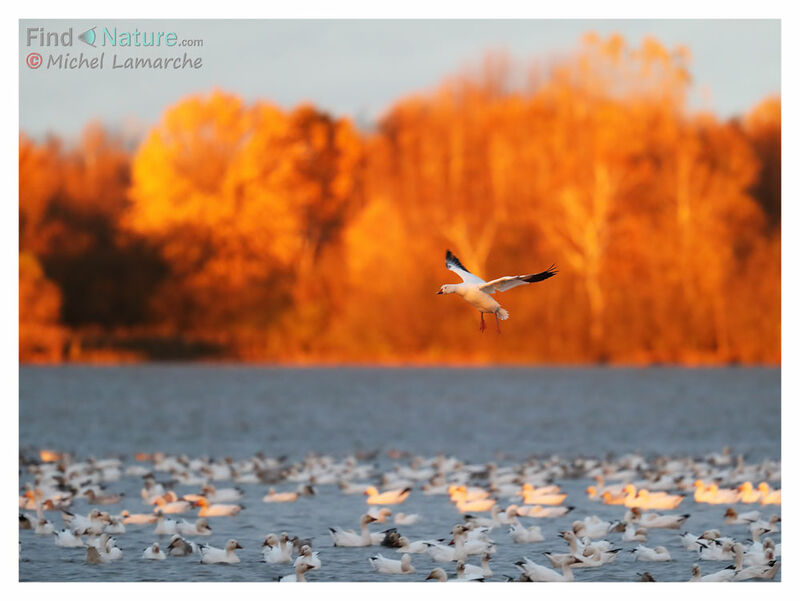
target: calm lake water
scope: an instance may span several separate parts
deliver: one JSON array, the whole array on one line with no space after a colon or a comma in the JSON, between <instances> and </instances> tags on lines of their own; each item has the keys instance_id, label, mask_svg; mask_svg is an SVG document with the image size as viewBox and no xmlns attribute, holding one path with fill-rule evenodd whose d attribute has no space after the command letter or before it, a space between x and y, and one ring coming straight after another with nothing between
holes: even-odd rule
<instances>
[{"instance_id":1,"label":"calm lake water","mask_svg":"<svg viewBox=\"0 0 800 601\"><path fill-rule=\"evenodd\" d=\"M533 455L594 456L640 452L646 455L701 456L729 445L749 463L780 458L780 369L715 369L493 368L479 369L281 368L193 365L148 365L128 367L23 367L20 371L20 449L55 448L81 457L120 454L128 459L137 451L243 458L259 451L299 461L308 451L342 456L355 451L380 450L379 467L392 466L384 451L398 449L426 456L445 452L469 462L499 461L500 465ZM98 566L85 564L85 550L55 548L52 539L21 530L20 580L267 580L292 571L290 566L260 563L260 546L267 531L312 536L323 561L323 569L310 573L309 580L421 580L435 564L425 555L412 555L417 574L391 578L372 572L366 558L378 551L395 558L394 550L332 548L327 526L355 528L366 506L362 497L342 495L335 486L319 486L318 495L287 504L262 504L267 485L246 485L245 510L235 518L212 518L211 545L220 546L232 535L244 546L241 565L203 567L196 558L171 558L164 563L140 560L142 548L157 540L152 526L132 526L117 539L126 556L121 562ZM491 532L499 547L491 563L496 577L519 574L512 563L524 556L546 563L540 552L566 548L556 533L589 514L619 520L624 510L589 500L583 491L589 480L559 481L576 509L564 518L539 521L547 541L532 545L512 545L504 527ZM668 563L635 563L624 550L612 565L576 571L576 580L630 580L646 569L659 580L687 580L696 555L683 550L675 530L653 530L646 545L665 544L675 560ZM408 501L394 510L423 515L419 523L398 529L411 539L444 537L460 517L445 498L412 493ZM698 533L721 524L724 506L696 505L689 495L678 512L693 514L685 529ZM126 477L107 488L126 492L127 501L108 510L149 511L140 498L141 478ZM750 537L745 526L731 526L722 532L743 541ZM700 562L705 574L731 563ZM85 514L90 507L79 500L73 510ZM53 512L47 516L61 528L61 517ZM177 487L178 495L192 491L190 487ZM774 505L761 513L780 512ZM376 524L373 531L394 525Z\"/></svg>"}]
</instances>

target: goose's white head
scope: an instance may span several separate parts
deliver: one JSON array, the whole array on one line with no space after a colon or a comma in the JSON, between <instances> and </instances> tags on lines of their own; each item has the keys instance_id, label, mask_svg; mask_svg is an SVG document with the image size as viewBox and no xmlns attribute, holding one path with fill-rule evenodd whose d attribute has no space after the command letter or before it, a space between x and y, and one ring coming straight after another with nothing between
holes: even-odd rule
<instances>
[{"instance_id":1,"label":"goose's white head","mask_svg":"<svg viewBox=\"0 0 800 601\"><path fill-rule=\"evenodd\" d=\"M457 289L457 285L453 284L445 284L440 287L436 294L448 294L455 293Z\"/></svg>"},{"instance_id":2,"label":"goose's white head","mask_svg":"<svg viewBox=\"0 0 800 601\"><path fill-rule=\"evenodd\" d=\"M236 548L241 549L243 548L235 539L231 539L226 543L225 550L228 552L233 552Z\"/></svg>"}]
</instances>

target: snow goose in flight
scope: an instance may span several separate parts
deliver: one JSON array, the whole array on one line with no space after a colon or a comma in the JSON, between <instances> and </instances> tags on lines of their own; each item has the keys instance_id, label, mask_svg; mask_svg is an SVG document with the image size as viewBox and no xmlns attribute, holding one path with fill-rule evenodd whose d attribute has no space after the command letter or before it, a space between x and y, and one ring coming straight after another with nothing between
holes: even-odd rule
<instances>
[{"instance_id":1,"label":"snow goose in flight","mask_svg":"<svg viewBox=\"0 0 800 601\"><path fill-rule=\"evenodd\" d=\"M508 319L509 313L491 295L497 292L502 292L520 285L542 281L551 277L558 273L553 265L541 273L513 276L505 276L487 282L468 271L459 260L451 251L447 249L446 256L446 268L459 275L463 282L459 284L443 284L436 294L457 294L474 307L480 311L481 318L480 331L485 331L484 313L494 314L496 318L497 331L500 332L499 320Z\"/></svg>"}]
</instances>

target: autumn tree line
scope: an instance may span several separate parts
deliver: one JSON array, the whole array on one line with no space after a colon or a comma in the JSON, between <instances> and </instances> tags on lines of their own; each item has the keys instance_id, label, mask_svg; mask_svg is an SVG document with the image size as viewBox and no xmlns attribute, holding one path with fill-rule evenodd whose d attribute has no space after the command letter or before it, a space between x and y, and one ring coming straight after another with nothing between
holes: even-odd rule
<instances>
[{"instance_id":1,"label":"autumn tree line","mask_svg":"<svg viewBox=\"0 0 800 601\"><path fill-rule=\"evenodd\" d=\"M727 120L688 107L690 55L685 48L668 49L652 38L633 48L621 38L587 35L574 53L543 63L519 64L502 54L489 54L478 67L445 80L438 88L398 100L369 132L307 104L286 110L266 101L249 103L223 90L181 100L134 146L98 124L88 126L77 144L20 135L20 355L22 361L86 361L197 358L310 363L658 363L707 364L780 362L780 219L781 99L768 97L743 116ZM459 280L443 267L445 249L451 248L471 271L485 277L540 271L555 263L558 277L497 295L511 315L501 334L478 332L479 314L456 297L434 295L441 284Z\"/></svg>"}]
</instances>

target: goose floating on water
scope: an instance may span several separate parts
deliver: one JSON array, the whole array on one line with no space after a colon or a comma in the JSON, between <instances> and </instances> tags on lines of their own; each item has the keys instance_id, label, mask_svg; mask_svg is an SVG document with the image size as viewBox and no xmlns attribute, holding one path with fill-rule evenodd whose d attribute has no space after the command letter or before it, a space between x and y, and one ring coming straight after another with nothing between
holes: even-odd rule
<instances>
[{"instance_id":1,"label":"goose floating on water","mask_svg":"<svg viewBox=\"0 0 800 601\"><path fill-rule=\"evenodd\" d=\"M376 572L387 574L408 574L416 571L412 564L410 555L406 553L402 555L400 560L389 559L380 554L378 554L369 558L369 563Z\"/></svg>"},{"instance_id":2,"label":"goose floating on water","mask_svg":"<svg viewBox=\"0 0 800 601\"><path fill-rule=\"evenodd\" d=\"M244 548L234 539L231 539L226 542L225 548L221 549L202 544L198 546L201 554L201 563L208 564L224 563L229 564L240 563L240 558L236 555L235 550Z\"/></svg>"},{"instance_id":3,"label":"goose floating on water","mask_svg":"<svg viewBox=\"0 0 800 601\"><path fill-rule=\"evenodd\" d=\"M381 493L375 487L371 486L364 491L364 493L367 497L367 504L372 505L393 505L403 503L408 497L411 491L411 488L405 488L385 491Z\"/></svg>"},{"instance_id":4,"label":"goose floating on water","mask_svg":"<svg viewBox=\"0 0 800 601\"><path fill-rule=\"evenodd\" d=\"M357 547L370 546L373 544L371 534L368 528L368 524L375 521L374 517L365 514L360 517L361 532L357 533L351 530L345 530L338 528L329 528L330 533L334 546L345 547Z\"/></svg>"},{"instance_id":5,"label":"goose floating on water","mask_svg":"<svg viewBox=\"0 0 800 601\"><path fill-rule=\"evenodd\" d=\"M159 543L155 542L150 546L145 549L142 555L142 559L161 561L166 560L166 555L160 547Z\"/></svg>"}]
</instances>

